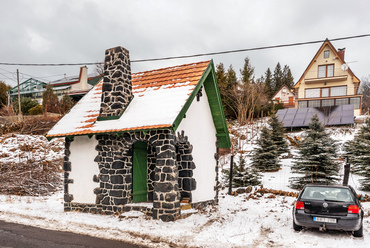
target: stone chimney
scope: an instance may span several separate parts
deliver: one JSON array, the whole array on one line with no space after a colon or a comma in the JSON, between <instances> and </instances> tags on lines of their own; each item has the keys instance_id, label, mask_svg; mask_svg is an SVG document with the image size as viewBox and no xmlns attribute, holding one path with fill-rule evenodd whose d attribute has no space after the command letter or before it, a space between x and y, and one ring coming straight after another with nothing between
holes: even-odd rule
<instances>
[{"instance_id":1,"label":"stone chimney","mask_svg":"<svg viewBox=\"0 0 370 248\"><path fill-rule=\"evenodd\" d=\"M105 53L104 72L104 77L102 89L102 95L101 102L100 113L99 117L116 117L120 116L133 98L132 89L131 74L129 54L129 51L122 47L114 47L116 48L107 49Z\"/></svg>"},{"instance_id":2,"label":"stone chimney","mask_svg":"<svg viewBox=\"0 0 370 248\"><path fill-rule=\"evenodd\" d=\"M340 58L344 61L345 51L346 48L339 48L338 50L338 54Z\"/></svg>"}]
</instances>

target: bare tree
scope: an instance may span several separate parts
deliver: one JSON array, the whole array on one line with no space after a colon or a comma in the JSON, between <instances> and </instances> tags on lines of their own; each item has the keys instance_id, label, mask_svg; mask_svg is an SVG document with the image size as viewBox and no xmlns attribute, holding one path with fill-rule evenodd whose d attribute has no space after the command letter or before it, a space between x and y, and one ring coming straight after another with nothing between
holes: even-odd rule
<instances>
[{"instance_id":1,"label":"bare tree","mask_svg":"<svg viewBox=\"0 0 370 248\"><path fill-rule=\"evenodd\" d=\"M238 83L225 93L230 101L229 107L233 110L236 116L239 123L243 125L252 121L257 107L266 103L267 98L264 90L264 86L261 84L255 84L257 83L249 84L243 83L239 81Z\"/></svg>"},{"instance_id":2,"label":"bare tree","mask_svg":"<svg viewBox=\"0 0 370 248\"><path fill-rule=\"evenodd\" d=\"M104 63L98 62L96 62L95 65L94 72L95 72L102 76L104 75Z\"/></svg>"}]
</instances>

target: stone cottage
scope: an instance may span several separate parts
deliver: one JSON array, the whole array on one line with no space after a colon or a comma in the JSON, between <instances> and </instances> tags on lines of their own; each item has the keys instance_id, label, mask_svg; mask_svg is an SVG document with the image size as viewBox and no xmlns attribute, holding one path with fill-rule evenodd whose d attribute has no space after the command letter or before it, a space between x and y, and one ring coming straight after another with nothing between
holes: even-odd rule
<instances>
[{"instance_id":1,"label":"stone cottage","mask_svg":"<svg viewBox=\"0 0 370 248\"><path fill-rule=\"evenodd\" d=\"M64 211L79 211L95 213L110 214L133 210L140 210L158 219L169 221L176 220L181 213L180 204L203 205L216 203L218 195L218 148L230 148L230 140L221 102L213 61L207 61L131 74L129 52L120 46L105 51L104 78L81 99L47 134L46 138L65 137L64 182Z\"/></svg>"}]
</instances>

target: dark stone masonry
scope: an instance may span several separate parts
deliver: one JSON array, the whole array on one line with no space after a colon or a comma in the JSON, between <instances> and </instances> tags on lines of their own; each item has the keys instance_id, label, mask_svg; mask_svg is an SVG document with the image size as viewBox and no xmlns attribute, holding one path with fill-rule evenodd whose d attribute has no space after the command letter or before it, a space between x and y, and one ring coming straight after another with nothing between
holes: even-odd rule
<instances>
[{"instance_id":1,"label":"dark stone masonry","mask_svg":"<svg viewBox=\"0 0 370 248\"><path fill-rule=\"evenodd\" d=\"M100 183L99 187L94 190L96 197L96 204L85 204L73 203L73 195L69 194L68 189L68 184L74 182L67 178L70 170L70 163L68 158L70 154L69 148L71 140L66 139L66 155L64 165L65 169L65 211L76 211L107 214L111 214L134 210L142 211L153 216L154 219L161 219L164 221L172 221L177 219L180 214L180 202L183 198L187 198L191 200L191 191L196 189L196 180L192 177L195 166L192 155L192 147L184 134L180 135L177 138L171 129L155 130L145 132L125 133L118 137L116 134L102 134L95 137L98 141L96 148L98 154L95 159L99 166L100 174L94 176L91 180ZM132 148L135 141L146 142L148 154L147 160L148 170L148 201L154 205L151 209L135 206L124 206L132 203Z\"/></svg>"},{"instance_id":2,"label":"dark stone masonry","mask_svg":"<svg viewBox=\"0 0 370 248\"><path fill-rule=\"evenodd\" d=\"M129 55L129 51L122 47L117 47L106 50L105 54L104 71L104 77L102 89L102 93L100 113L99 117L118 116L123 113L123 112L133 97L132 91L131 72L130 62Z\"/></svg>"},{"instance_id":3,"label":"dark stone masonry","mask_svg":"<svg viewBox=\"0 0 370 248\"><path fill-rule=\"evenodd\" d=\"M72 166L68 158L71 154L70 145L73 139L66 137L65 148L64 169L65 173L64 186L65 211L76 211L105 214L113 214L133 210L137 210L153 216L154 219L160 219L164 221L175 221L180 215L180 203L182 200L192 204L192 193L196 188L196 181L193 177L193 171L195 167L192 154L193 148L183 132L176 137L172 129L163 129L159 130L143 131L128 133L100 134L93 136L99 142L95 149L98 153L95 159L99 167L99 175L95 175L90 179L100 184L94 191L96 199L96 204L85 204L73 202L73 196L69 191L69 185L74 181L68 177ZM121 47L106 49L104 69L104 77L102 92L99 121L107 121L107 119L118 118L123 113L133 97L130 67L129 52ZM147 201L152 203L152 207L133 204L133 144L138 141L147 143ZM218 200L216 195L215 201L200 203L196 206L211 204ZM145 151L145 144L140 149Z\"/></svg>"}]
</instances>

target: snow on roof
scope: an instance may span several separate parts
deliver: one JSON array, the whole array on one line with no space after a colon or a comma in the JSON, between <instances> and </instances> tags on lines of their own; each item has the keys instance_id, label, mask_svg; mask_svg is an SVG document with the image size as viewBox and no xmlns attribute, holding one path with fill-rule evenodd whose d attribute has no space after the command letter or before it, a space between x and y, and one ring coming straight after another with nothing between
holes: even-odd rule
<instances>
[{"instance_id":1,"label":"snow on roof","mask_svg":"<svg viewBox=\"0 0 370 248\"><path fill-rule=\"evenodd\" d=\"M132 87L134 97L127 108L119 119L113 120L105 120L97 121L98 115L99 117L103 79L93 88L47 133L46 137L56 137L91 134L109 132L119 132L137 130L142 130L171 127L192 92L209 64L209 61L195 63L132 74Z\"/></svg>"}]
</instances>

